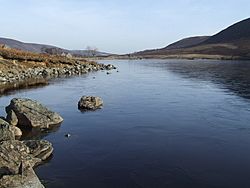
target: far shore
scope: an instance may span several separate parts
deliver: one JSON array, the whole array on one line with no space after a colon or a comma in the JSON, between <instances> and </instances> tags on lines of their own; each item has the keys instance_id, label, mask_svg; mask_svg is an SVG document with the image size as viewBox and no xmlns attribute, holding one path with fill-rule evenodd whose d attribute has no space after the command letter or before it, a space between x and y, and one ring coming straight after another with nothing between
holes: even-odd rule
<instances>
[{"instance_id":1,"label":"far shore","mask_svg":"<svg viewBox=\"0 0 250 188\"><path fill-rule=\"evenodd\" d=\"M219 55L201 54L176 54L172 55L145 55L141 56L127 55L120 55L104 56L94 57L90 57L84 58L91 61L104 60L133 60L152 59L178 59L195 60L199 59L216 60L250 60L249 58L237 56L223 55Z\"/></svg>"},{"instance_id":2,"label":"far shore","mask_svg":"<svg viewBox=\"0 0 250 188\"><path fill-rule=\"evenodd\" d=\"M89 57L82 58L74 57L69 58L56 55L37 54L29 52L1 47L0 48L0 91L0 95L4 94L13 90L34 87L43 86L48 84L48 80L52 78L84 74L92 71L105 70L109 70L115 68L114 66L110 65L104 65L95 62L101 60L132 60L155 59L176 59L197 60L201 59L214 60L248 60L250 59L238 56L215 55L205 54L182 54L160 55L144 55L142 56L133 54L117 55Z\"/></svg>"}]
</instances>

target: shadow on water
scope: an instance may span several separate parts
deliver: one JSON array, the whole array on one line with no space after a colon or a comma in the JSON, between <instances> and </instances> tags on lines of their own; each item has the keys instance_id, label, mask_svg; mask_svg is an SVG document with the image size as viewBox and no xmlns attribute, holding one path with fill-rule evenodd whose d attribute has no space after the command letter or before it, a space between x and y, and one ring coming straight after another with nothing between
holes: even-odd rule
<instances>
[{"instance_id":1,"label":"shadow on water","mask_svg":"<svg viewBox=\"0 0 250 188\"><path fill-rule=\"evenodd\" d=\"M67 75L61 75L58 77L52 77L36 78L26 79L28 80L12 83L0 84L0 97L5 96L13 95L20 91L25 91L37 89L47 86L54 83L55 82L61 82L65 81L65 79L80 77L86 77L89 75L87 74L84 74L80 75L75 75L71 76Z\"/></svg>"},{"instance_id":2,"label":"shadow on water","mask_svg":"<svg viewBox=\"0 0 250 188\"><path fill-rule=\"evenodd\" d=\"M21 128L23 133L22 138L21 136L20 140L40 140L44 138L50 134L57 132L60 129L61 125L60 123L59 125L55 125L49 129L44 129L40 130L42 129L30 128L32 129L27 128L25 129Z\"/></svg>"},{"instance_id":3,"label":"shadow on water","mask_svg":"<svg viewBox=\"0 0 250 188\"><path fill-rule=\"evenodd\" d=\"M218 85L223 89L227 89L239 96L250 100L250 62L246 61L218 61L200 60L186 61L182 60L174 61L170 61L164 64L168 70L174 73L180 74L182 76L186 78L193 79L198 79L204 81L210 81Z\"/></svg>"}]
</instances>

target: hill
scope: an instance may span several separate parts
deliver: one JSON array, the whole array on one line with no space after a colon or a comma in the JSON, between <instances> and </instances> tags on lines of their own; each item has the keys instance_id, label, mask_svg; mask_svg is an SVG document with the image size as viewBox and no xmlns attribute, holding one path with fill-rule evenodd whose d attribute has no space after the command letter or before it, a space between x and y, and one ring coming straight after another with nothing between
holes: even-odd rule
<instances>
[{"instance_id":1,"label":"hill","mask_svg":"<svg viewBox=\"0 0 250 188\"><path fill-rule=\"evenodd\" d=\"M217 34L209 38L205 41L204 40L204 44L210 44L221 43L225 43L234 42L238 40L242 40L244 39L249 40L250 38L250 18L248 18L233 25L223 30Z\"/></svg>"},{"instance_id":2,"label":"hill","mask_svg":"<svg viewBox=\"0 0 250 188\"><path fill-rule=\"evenodd\" d=\"M25 51L37 53L44 53L56 55L66 54L70 53L71 55L78 56L82 57L89 56L90 52L87 50L71 50L65 49L50 45L42 44L30 43L26 43L16 40L5 38L0 38L0 44L6 45L7 46L11 48L20 50ZM95 56L106 56L110 55L110 54L102 52L97 52L99 51L95 52Z\"/></svg>"},{"instance_id":3,"label":"hill","mask_svg":"<svg viewBox=\"0 0 250 188\"><path fill-rule=\"evenodd\" d=\"M178 49L191 47L199 44L205 41L210 37L208 36L195 36L197 37L192 37L186 38L171 44L164 48L163 49L171 50L174 49Z\"/></svg>"},{"instance_id":4,"label":"hill","mask_svg":"<svg viewBox=\"0 0 250 188\"><path fill-rule=\"evenodd\" d=\"M134 56L138 56L146 58L191 58L191 59L195 58L228 59L250 59L250 17L233 25L210 37L193 37L184 39L170 45L164 48L151 50L147 50L133 54Z\"/></svg>"}]
</instances>

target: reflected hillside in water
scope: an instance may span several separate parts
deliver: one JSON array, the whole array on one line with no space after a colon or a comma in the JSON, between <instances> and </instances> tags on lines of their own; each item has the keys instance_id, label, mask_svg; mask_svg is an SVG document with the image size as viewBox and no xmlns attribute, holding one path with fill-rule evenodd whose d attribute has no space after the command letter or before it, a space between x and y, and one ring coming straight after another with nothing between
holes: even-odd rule
<instances>
[{"instance_id":1,"label":"reflected hillside in water","mask_svg":"<svg viewBox=\"0 0 250 188\"><path fill-rule=\"evenodd\" d=\"M210 81L216 84L223 89L227 89L231 91L237 95L244 98L250 99L250 61L221 61L199 60L192 60L194 61L186 60L170 60L164 64L167 68L170 71L177 74L180 74L182 77L192 79L198 79L202 81ZM158 66L162 66L159 62Z\"/></svg>"}]
</instances>

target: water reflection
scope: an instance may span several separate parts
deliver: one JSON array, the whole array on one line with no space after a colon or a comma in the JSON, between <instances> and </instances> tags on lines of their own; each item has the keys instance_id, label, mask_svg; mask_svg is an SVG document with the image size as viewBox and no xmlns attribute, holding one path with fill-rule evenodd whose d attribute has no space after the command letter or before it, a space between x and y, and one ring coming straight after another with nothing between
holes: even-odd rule
<instances>
[{"instance_id":1,"label":"water reflection","mask_svg":"<svg viewBox=\"0 0 250 188\"><path fill-rule=\"evenodd\" d=\"M57 130L39 135L33 134L29 137L37 138L45 136L54 146L53 159L48 163L36 169L39 178L46 180L46 187L50 188L79 187L104 188L131 187L156 188L183 188L212 188L210 187L233 188L237 187L248 188L250 184L249 174L250 168L250 138L249 123L250 119L249 100L242 100L240 96L248 98L248 87L249 79L248 74L249 66L247 62L190 61L170 60L145 60L141 61L121 61L103 62L115 64L121 72L108 75L104 72L97 72L90 76L86 75L65 80L51 84L47 87L18 93L8 96L1 97L0 104L4 108L13 97L27 97L39 101L54 111L58 112L64 119L62 126ZM82 113L77 109L77 103L82 95L101 96L105 104L103 109L94 112ZM63 137L68 133L72 134L70 138Z\"/></svg>"},{"instance_id":2,"label":"water reflection","mask_svg":"<svg viewBox=\"0 0 250 188\"><path fill-rule=\"evenodd\" d=\"M43 78L38 78L40 79L30 79L20 82L4 84L0 85L0 96L5 95L10 95L17 91L18 90L23 89L21 90L26 90L31 89L40 88L45 86L48 85L48 80Z\"/></svg>"},{"instance_id":3,"label":"water reflection","mask_svg":"<svg viewBox=\"0 0 250 188\"><path fill-rule=\"evenodd\" d=\"M164 62L158 63L158 66L163 67L165 66L169 70L173 72L181 75L186 78L203 80L204 81L210 81L219 85L220 88L227 89L233 92L237 95L245 98L250 99L250 62L246 61L219 61L197 60L190 61L184 60L170 60L164 63ZM165 65L163 66L162 63Z\"/></svg>"},{"instance_id":4,"label":"water reflection","mask_svg":"<svg viewBox=\"0 0 250 188\"><path fill-rule=\"evenodd\" d=\"M55 125L48 129L42 129L42 130L38 128L24 129L22 127L22 132L23 134L21 138L19 139L22 140L39 140L44 138L50 134L57 132L60 129L61 125L62 124L57 124L59 125Z\"/></svg>"}]
</instances>

